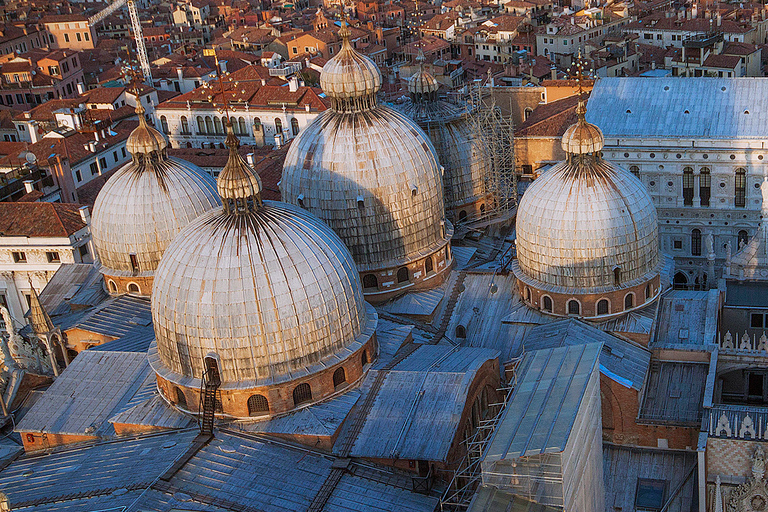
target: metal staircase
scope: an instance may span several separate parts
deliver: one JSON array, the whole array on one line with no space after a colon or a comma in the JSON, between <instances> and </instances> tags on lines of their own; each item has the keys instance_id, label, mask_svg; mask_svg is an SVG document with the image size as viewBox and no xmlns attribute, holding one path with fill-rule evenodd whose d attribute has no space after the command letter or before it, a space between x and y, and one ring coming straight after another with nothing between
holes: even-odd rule
<instances>
[{"instance_id":1,"label":"metal staircase","mask_svg":"<svg viewBox=\"0 0 768 512\"><path fill-rule=\"evenodd\" d=\"M201 402L199 410L201 411L200 431L202 435L212 436L218 396L218 389L221 383L221 380L217 369L209 369L203 376L201 380Z\"/></svg>"}]
</instances>

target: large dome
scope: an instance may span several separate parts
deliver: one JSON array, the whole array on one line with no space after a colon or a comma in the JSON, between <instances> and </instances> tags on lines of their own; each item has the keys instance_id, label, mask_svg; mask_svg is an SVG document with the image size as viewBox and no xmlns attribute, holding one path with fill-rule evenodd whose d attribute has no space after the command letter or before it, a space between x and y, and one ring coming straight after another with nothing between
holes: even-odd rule
<instances>
[{"instance_id":1,"label":"large dome","mask_svg":"<svg viewBox=\"0 0 768 512\"><path fill-rule=\"evenodd\" d=\"M220 204L214 179L200 168L188 162L167 156L164 145L158 143L155 137L147 138L147 134L152 135L142 116L138 129L142 137L130 135L139 141L133 146L147 150L133 153L132 161L117 171L105 184L95 201L92 219L92 236L110 292L138 291L147 295L151 283L144 284L144 290L123 290L124 279L151 278L159 263L165 249L180 230L201 214Z\"/></svg>"},{"instance_id":2,"label":"large dome","mask_svg":"<svg viewBox=\"0 0 768 512\"><path fill-rule=\"evenodd\" d=\"M295 206L260 199L260 181L252 178L254 172L234 150L219 179L224 206L207 212L183 229L166 251L156 273L152 296L152 313L157 345L150 349L150 362L160 378L180 386L199 387L206 356L215 355L222 383L220 388L235 393L239 390L273 386L307 378L345 362L348 357L366 349L375 332L376 312L364 301L358 274L349 252L336 234L315 216ZM272 412L287 409L270 396ZM227 143L231 147L237 144L230 126ZM312 384L314 397L321 395L322 386ZM346 367L346 377L354 374L355 368ZM356 368L358 376L363 369L358 364Z\"/></svg>"},{"instance_id":3,"label":"large dome","mask_svg":"<svg viewBox=\"0 0 768 512\"><path fill-rule=\"evenodd\" d=\"M442 277L451 264L450 252L447 247L453 228L445 222L441 169L432 143L414 122L395 110L376 104L378 69L371 60L355 51L350 45L348 29L344 24L340 33L344 39L343 48L324 68L320 81L332 102L331 108L319 116L293 140L286 156L281 184L282 200L303 207L324 220L341 238L350 250L361 273L370 273L364 277L365 294L372 300L383 300L399 290L421 284L437 285L443 279L433 279L435 272Z\"/></svg>"}]
</instances>

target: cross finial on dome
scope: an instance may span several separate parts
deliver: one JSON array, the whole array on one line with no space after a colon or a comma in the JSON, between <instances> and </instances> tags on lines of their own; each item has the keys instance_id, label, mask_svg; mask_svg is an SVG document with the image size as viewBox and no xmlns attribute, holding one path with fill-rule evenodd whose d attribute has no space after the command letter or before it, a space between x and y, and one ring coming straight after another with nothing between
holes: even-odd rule
<instances>
[{"instance_id":1,"label":"cross finial on dome","mask_svg":"<svg viewBox=\"0 0 768 512\"><path fill-rule=\"evenodd\" d=\"M349 45L349 39L351 35L351 31L347 23L345 14L342 20L340 30L339 28L338 34L342 39L344 45Z\"/></svg>"},{"instance_id":2,"label":"cross finial on dome","mask_svg":"<svg viewBox=\"0 0 768 512\"><path fill-rule=\"evenodd\" d=\"M217 188L226 212L232 214L245 214L253 211L262 204L260 192L262 188L261 180L255 171L240 155L238 151L240 144L235 134L231 120L227 119L226 124L227 134L226 145L229 149L229 156L225 166L219 175L217 182Z\"/></svg>"},{"instance_id":3,"label":"cross finial on dome","mask_svg":"<svg viewBox=\"0 0 768 512\"><path fill-rule=\"evenodd\" d=\"M129 90L133 93L136 99L136 103L135 112L138 118L139 126L131 132L126 142L126 149L136 159L143 160L143 163L151 163L154 159L146 157L154 154L156 159L164 157L164 151L167 146L167 142L165 138L162 134L147 123L145 115L146 112L141 101L141 89L143 77L140 71L130 66L125 66L122 70L123 79L127 81Z\"/></svg>"}]
</instances>

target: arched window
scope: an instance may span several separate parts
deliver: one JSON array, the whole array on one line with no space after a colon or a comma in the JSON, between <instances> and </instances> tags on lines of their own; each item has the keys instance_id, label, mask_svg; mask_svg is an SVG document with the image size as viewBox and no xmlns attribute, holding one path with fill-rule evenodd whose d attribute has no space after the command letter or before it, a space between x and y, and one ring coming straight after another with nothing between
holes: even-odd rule
<instances>
[{"instance_id":1,"label":"arched window","mask_svg":"<svg viewBox=\"0 0 768 512\"><path fill-rule=\"evenodd\" d=\"M112 293L116 293L118 290L116 283L112 280L109 280L108 283L109 291Z\"/></svg>"},{"instance_id":2,"label":"arched window","mask_svg":"<svg viewBox=\"0 0 768 512\"><path fill-rule=\"evenodd\" d=\"M431 257L427 257L425 260L425 274L429 274L434 271L433 270L433 261Z\"/></svg>"},{"instance_id":3,"label":"arched window","mask_svg":"<svg viewBox=\"0 0 768 512\"><path fill-rule=\"evenodd\" d=\"M528 120L530 117L533 111L534 110L529 107L526 107L524 110L524 120Z\"/></svg>"},{"instance_id":4,"label":"arched window","mask_svg":"<svg viewBox=\"0 0 768 512\"><path fill-rule=\"evenodd\" d=\"M136 283L130 282L132 283L129 283L127 288L129 293L140 293L140 288Z\"/></svg>"},{"instance_id":5,"label":"arched window","mask_svg":"<svg viewBox=\"0 0 768 512\"><path fill-rule=\"evenodd\" d=\"M551 313L553 309L553 305L552 300L549 296L543 296L542 299L542 310L546 312L550 312Z\"/></svg>"},{"instance_id":6,"label":"arched window","mask_svg":"<svg viewBox=\"0 0 768 512\"><path fill-rule=\"evenodd\" d=\"M711 176L709 168L702 168L700 171L700 181L699 185L700 189L699 191L700 199L701 206L710 206L711 186Z\"/></svg>"},{"instance_id":7,"label":"arched window","mask_svg":"<svg viewBox=\"0 0 768 512\"><path fill-rule=\"evenodd\" d=\"M168 134L169 132L167 117L164 115L160 117L160 119L162 131L164 134Z\"/></svg>"},{"instance_id":8,"label":"arched window","mask_svg":"<svg viewBox=\"0 0 768 512\"><path fill-rule=\"evenodd\" d=\"M457 338L465 339L466 337L466 330L465 326L461 325L457 325L455 330L455 334Z\"/></svg>"},{"instance_id":9,"label":"arched window","mask_svg":"<svg viewBox=\"0 0 768 512\"><path fill-rule=\"evenodd\" d=\"M465 210L461 210L459 213L459 222L464 221L467 217L467 213Z\"/></svg>"},{"instance_id":10,"label":"arched window","mask_svg":"<svg viewBox=\"0 0 768 512\"><path fill-rule=\"evenodd\" d=\"M262 128L260 118L256 117L255 119L254 117L254 129L256 132L261 131Z\"/></svg>"},{"instance_id":11,"label":"arched window","mask_svg":"<svg viewBox=\"0 0 768 512\"><path fill-rule=\"evenodd\" d=\"M297 119L295 118L294 117L291 121L291 126L292 132L294 136L298 135L299 131L299 123Z\"/></svg>"},{"instance_id":12,"label":"arched window","mask_svg":"<svg viewBox=\"0 0 768 512\"><path fill-rule=\"evenodd\" d=\"M629 167L630 172L635 176L639 178L639 174L640 170L638 166L634 165Z\"/></svg>"},{"instance_id":13,"label":"arched window","mask_svg":"<svg viewBox=\"0 0 768 512\"><path fill-rule=\"evenodd\" d=\"M748 233L746 230L740 230L738 233L737 247L741 248L742 244L746 244L747 243L749 238Z\"/></svg>"},{"instance_id":14,"label":"arched window","mask_svg":"<svg viewBox=\"0 0 768 512\"><path fill-rule=\"evenodd\" d=\"M634 307L634 294L632 293L627 293L629 294L625 295L624 301L624 305L625 311Z\"/></svg>"},{"instance_id":15,"label":"arched window","mask_svg":"<svg viewBox=\"0 0 768 512\"><path fill-rule=\"evenodd\" d=\"M182 134L187 134L190 132L189 128L189 124L188 120L186 116L181 116L180 120L181 124L181 130Z\"/></svg>"},{"instance_id":16,"label":"arched window","mask_svg":"<svg viewBox=\"0 0 768 512\"><path fill-rule=\"evenodd\" d=\"M479 209L480 209L481 214L483 214L485 213L485 209L486 209L484 202L483 204L481 204Z\"/></svg>"},{"instance_id":17,"label":"arched window","mask_svg":"<svg viewBox=\"0 0 768 512\"><path fill-rule=\"evenodd\" d=\"M310 386L308 383L300 383L293 391L293 397L294 405L297 406L301 404L312 400L312 394Z\"/></svg>"},{"instance_id":18,"label":"arched window","mask_svg":"<svg viewBox=\"0 0 768 512\"><path fill-rule=\"evenodd\" d=\"M397 272L397 277L398 283L408 282L409 280L409 272L407 267L401 267Z\"/></svg>"},{"instance_id":19,"label":"arched window","mask_svg":"<svg viewBox=\"0 0 768 512\"><path fill-rule=\"evenodd\" d=\"M248 397L247 404L249 416L259 416L263 413L269 413L269 406L268 399L264 396L260 394L255 394Z\"/></svg>"},{"instance_id":20,"label":"arched window","mask_svg":"<svg viewBox=\"0 0 768 512\"><path fill-rule=\"evenodd\" d=\"M282 123L281 119L277 118L275 120L275 124L276 134L282 134Z\"/></svg>"},{"instance_id":21,"label":"arched window","mask_svg":"<svg viewBox=\"0 0 768 512\"><path fill-rule=\"evenodd\" d=\"M205 123L203 117L201 116L197 116L197 124L198 134L202 134L206 133Z\"/></svg>"},{"instance_id":22,"label":"arched window","mask_svg":"<svg viewBox=\"0 0 768 512\"><path fill-rule=\"evenodd\" d=\"M246 136L250 135L248 133L246 122L246 121L243 117L240 117L238 121L240 135Z\"/></svg>"},{"instance_id":23,"label":"arched window","mask_svg":"<svg viewBox=\"0 0 768 512\"><path fill-rule=\"evenodd\" d=\"M693 206L694 185L694 181L693 170L691 167L685 167L683 170L683 198L685 206Z\"/></svg>"},{"instance_id":24,"label":"arched window","mask_svg":"<svg viewBox=\"0 0 768 512\"><path fill-rule=\"evenodd\" d=\"M339 367L338 369L334 371L333 378L333 384L335 389L346 382L346 376L345 371L343 367Z\"/></svg>"},{"instance_id":25,"label":"arched window","mask_svg":"<svg viewBox=\"0 0 768 512\"><path fill-rule=\"evenodd\" d=\"M525 301L527 302L531 302L531 292L530 288L526 287L525 290Z\"/></svg>"},{"instance_id":26,"label":"arched window","mask_svg":"<svg viewBox=\"0 0 768 512\"><path fill-rule=\"evenodd\" d=\"M184 393L179 387L174 387L176 403L180 408L186 409L188 408L185 394Z\"/></svg>"},{"instance_id":27,"label":"arched window","mask_svg":"<svg viewBox=\"0 0 768 512\"><path fill-rule=\"evenodd\" d=\"M219 117L214 117L214 121L215 133L218 134L222 134L223 130L222 123Z\"/></svg>"},{"instance_id":28,"label":"arched window","mask_svg":"<svg viewBox=\"0 0 768 512\"><path fill-rule=\"evenodd\" d=\"M205 121L206 133L210 134L214 133L214 126L212 120L210 116L205 116Z\"/></svg>"},{"instance_id":29,"label":"arched window","mask_svg":"<svg viewBox=\"0 0 768 512\"><path fill-rule=\"evenodd\" d=\"M571 315L580 315L580 305L578 301L574 299L572 299L568 301L567 306L568 314Z\"/></svg>"},{"instance_id":30,"label":"arched window","mask_svg":"<svg viewBox=\"0 0 768 512\"><path fill-rule=\"evenodd\" d=\"M361 365L364 367L369 363L367 353L368 352L364 350L362 351L361 360Z\"/></svg>"},{"instance_id":31,"label":"arched window","mask_svg":"<svg viewBox=\"0 0 768 512\"><path fill-rule=\"evenodd\" d=\"M614 277L614 284L615 286L619 286L621 282L621 268L617 266L618 267L614 267L613 271Z\"/></svg>"},{"instance_id":32,"label":"arched window","mask_svg":"<svg viewBox=\"0 0 768 512\"><path fill-rule=\"evenodd\" d=\"M735 171L735 207L745 207L746 203L746 169L740 168Z\"/></svg>"},{"instance_id":33,"label":"arched window","mask_svg":"<svg viewBox=\"0 0 768 512\"><path fill-rule=\"evenodd\" d=\"M650 284L648 284L645 289L645 299L647 300L651 298L652 294L652 288Z\"/></svg>"},{"instance_id":34,"label":"arched window","mask_svg":"<svg viewBox=\"0 0 768 512\"><path fill-rule=\"evenodd\" d=\"M597 315L604 315L609 313L609 303L607 299L600 299L597 303Z\"/></svg>"},{"instance_id":35,"label":"arched window","mask_svg":"<svg viewBox=\"0 0 768 512\"><path fill-rule=\"evenodd\" d=\"M363 289L378 289L378 281L376 276L372 274L366 274L363 278Z\"/></svg>"},{"instance_id":36,"label":"arched window","mask_svg":"<svg viewBox=\"0 0 768 512\"><path fill-rule=\"evenodd\" d=\"M688 280L686 275L682 272L677 272L674 276L673 285L674 283L674 289L682 290L687 288L687 282Z\"/></svg>"},{"instance_id":37,"label":"arched window","mask_svg":"<svg viewBox=\"0 0 768 512\"><path fill-rule=\"evenodd\" d=\"M694 256L701 256L702 247L701 246L702 239L701 235L701 231L698 229L693 229L691 233L691 254Z\"/></svg>"}]
</instances>

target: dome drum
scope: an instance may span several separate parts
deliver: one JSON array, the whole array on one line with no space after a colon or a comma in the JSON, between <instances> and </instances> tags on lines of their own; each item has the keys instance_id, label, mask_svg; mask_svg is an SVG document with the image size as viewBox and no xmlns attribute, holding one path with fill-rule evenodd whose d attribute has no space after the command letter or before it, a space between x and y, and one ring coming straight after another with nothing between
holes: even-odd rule
<instances>
[{"instance_id":1,"label":"dome drum","mask_svg":"<svg viewBox=\"0 0 768 512\"><path fill-rule=\"evenodd\" d=\"M349 353L342 359L336 358L331 361L325 361L304 372L297 372L293 379L279 382L223 382L219 388L220 406L216 412L217 416L233 419L246 419L255 420L271 418L332 397L354 386L364 377L369 365L377 359L378 347L375 332L375 320L373 326L359 338L360 343L348 347ZM198 414L201 395L200 379L186 377L172 372L164 366L157 352L157 345L153 343L149 351L148 357L157 377L158 389L165 400L187 413Z\"/></svg>"}]
</instances>

